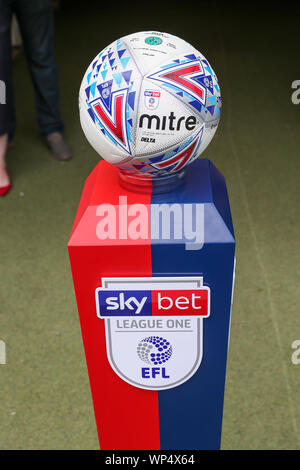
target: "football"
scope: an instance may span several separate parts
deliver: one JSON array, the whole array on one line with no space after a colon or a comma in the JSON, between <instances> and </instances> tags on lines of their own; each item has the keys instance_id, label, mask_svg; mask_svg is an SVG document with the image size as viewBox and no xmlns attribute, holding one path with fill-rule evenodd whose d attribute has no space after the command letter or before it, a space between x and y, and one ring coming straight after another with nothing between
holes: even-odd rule
<instances>
[{"instance_id":1,"label":"football","mask_svg":"<svg viewBox=\"0 0 300 470\"><path fill-rule=\"evenodd\" d=\"M161 32L150 31L131 34L115 41L99 53L92 61L87 69L81 84L79 96L80 122L86 138L103 159L118 167L121 172L132 175L154 178L181 172L203 152L214 136L219 122L221 105L220 89L216 75L206 58L189 43L173 35Z\"/></svg>"}]
</instances>

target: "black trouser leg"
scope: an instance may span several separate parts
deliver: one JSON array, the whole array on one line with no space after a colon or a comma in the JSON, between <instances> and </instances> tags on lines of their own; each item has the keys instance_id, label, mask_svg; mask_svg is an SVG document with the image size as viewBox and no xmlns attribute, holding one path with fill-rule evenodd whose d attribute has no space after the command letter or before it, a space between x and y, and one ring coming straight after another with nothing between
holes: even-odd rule
<instances>
[{"instance_id":1,"label":"black trouser leg","mask_svg":"<svg viewBox=\"0 0 300 470\"><path fill-rule=\"evenodd\" d=\"M10 34L11 30L11 12L10 3L6 0L0 0L0 81L1 79L0 88L0 135L7 134L12 135L15 128L15 116L13 92L11 54L11 38Z\"/></svg>"},{"instance_id":2,"label":"black trouser leg","mask_svg":"<svg viewBox=\"0 0 300 470\"><path fill-rule=\"evenodd\" d=\"M12 4L18 20L23 40L24 48L30 71L34 87L37 117L39 128L42 134L46 135L52 132L63 130L63 124L60 113L59 93L57 72L54 49L54 22L52 0L13 0Z\"/></svg>"}]
</instances>

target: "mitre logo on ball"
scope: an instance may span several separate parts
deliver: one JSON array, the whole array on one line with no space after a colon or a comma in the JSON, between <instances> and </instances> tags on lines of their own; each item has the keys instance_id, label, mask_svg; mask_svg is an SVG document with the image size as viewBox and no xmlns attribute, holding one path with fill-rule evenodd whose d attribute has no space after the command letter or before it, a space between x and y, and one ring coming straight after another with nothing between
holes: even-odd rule
<instances>
[{"instance_id":1,"label":"mitre logo on ball","mask_svg":"<svg viewBox=\"0 0 300 470\"><path fill-rule=\"evenodd\" d=\"M79 97L81 125L88 140L101 157L119 168L120 173L150 179L160 178L184 172L187 166L201 155L215 134L220 118L221 101L219 84L213 69L203 54L182 39L167 33L147 32L140 32L125 36L115 41L102 50L89 65L81 84Z\"/></svg>"},{"instance_id":2,"label":"mitre logo on ball","mask_svg":"<svg viewBox=\"0 0 300 470\"><path fill-rule=\"evenodd\" d=\"M168 116L164 116L160 117L159 115L153 114L154 115L146 114L141 114L139 121L139 127L141 128L145 127L148 129L164 130L167 129L178 132L181 130L181 125L189 130L193 130L197 123L196 116L187 116L189 117L181 116L177 117L172 110Z\"/></svg>"}]
</instances>

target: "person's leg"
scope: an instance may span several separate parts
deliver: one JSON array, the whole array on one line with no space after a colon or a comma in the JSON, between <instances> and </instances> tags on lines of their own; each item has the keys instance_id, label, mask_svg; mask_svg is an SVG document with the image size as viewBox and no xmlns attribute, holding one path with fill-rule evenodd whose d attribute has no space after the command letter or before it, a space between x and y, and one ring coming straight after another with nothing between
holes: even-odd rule
<instances>
[{"instance_id":1,"label":"person's leg","mask_svg":"<svg viewBox=\"0 0 300 470\"><path fill-rule=\"evenodd\" d=\"M15 125L14 118L13 91L11 69L11 42L10 38L11 14L10 2L7 0L0 0L0 195L4 195L10 185L10 181L6 166L6 156L8 137L8 133L13 133Z\"/></svg>"},{"instance_id":2,"label":"person's leg","mask_svg":"<svg viewBox=\"0 0 300 470\"><path fill-rule=\"evenodd\" d=\"M0 196L5 194L2 194L2 190L7 189L9 189L10 184L10 180L6 167L6 154L8 138L8 134L7 133L5 134L0 136Z\"/></svg>"},{"instance_id":3,"label":"person's leg","mask_svg":"<svg viewBox=\"0 0 300 470\"><path fill-rule=\"evenodd\" d=\"M14 10L18 20L23 41L24 50L28 63L34 87L38 123L40 131L45 136L53 132L62 132L64 127L60 112L59 92L58 83L57 71L54 48L54 24L52 0L14 0Z\"/></svg>"}]
</instances>

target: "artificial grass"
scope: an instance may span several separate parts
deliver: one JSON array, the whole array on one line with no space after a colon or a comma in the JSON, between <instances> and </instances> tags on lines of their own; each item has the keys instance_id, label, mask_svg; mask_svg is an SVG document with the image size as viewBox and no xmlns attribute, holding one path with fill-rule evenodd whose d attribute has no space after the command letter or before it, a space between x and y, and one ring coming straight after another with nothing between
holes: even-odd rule
<instances>
[{"instance_id":1,"label":"artificial grass","mask_svg":"<svg viewBox=\"0 0 300 470\"><path fill-rule=\"evenodd\" d=\"M149 5L130 11L107 5L105 9L97 2L86 8L66 2L56 16L56 44L63 116L66 124L66 135L74 152L74 160L62 164L51 158L37 131L32 90L24 56L14 62L14 81L16 96L18 125L14 148L8 153L8 165L14 188L0 203L0 339L6 341L7 365L0 365L0 449L95 449L99 447L67 251L67 243L84 181L99 159L86 140L80 127L77 105L79 87L84 71L97 52L119 36L144 29L163 30L182 37L199 49L212 64L219 78L223 102L221 121L217 134L203 156L210 158L226 178L231 205L237 243L237 266L226 383L222 445L223 449L299 449L300 404L297 395L300 383L300 368L291 363L291 342L300 337L299 311L300 297L299 288L299 130L300 108L291 103L291 82L298 78L298 20L292 11L271 10L262 5L242 8L230 3L225 7L200 4L197 8L187 3L185 8L175 3L172 7L162 6L149 14Z\"/></svg>"}]
</instances>

